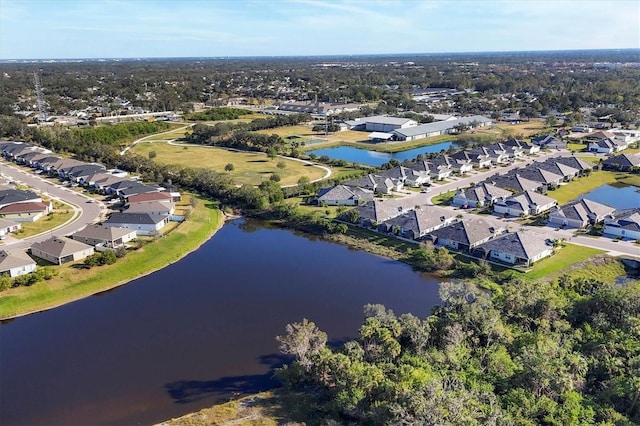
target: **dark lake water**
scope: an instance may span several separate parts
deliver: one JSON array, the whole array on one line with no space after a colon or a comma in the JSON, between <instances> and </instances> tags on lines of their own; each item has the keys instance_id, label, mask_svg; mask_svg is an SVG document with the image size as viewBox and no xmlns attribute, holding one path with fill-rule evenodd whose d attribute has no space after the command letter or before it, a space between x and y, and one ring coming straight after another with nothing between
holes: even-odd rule
<instances>
[{"instance_id":1,"label":"dark lake water","mask_svg":"<svg viewBox=\"0 0 640 426\"><path fill-rule=\"evenodd\" d=\"M640 188L633 186L622 186L604 185L585 194L581 197L619 209L640 208Z\"/></svg>"},{"instance_id":2,"label":"dark lake water","mask_svg":"<svg viewBox=\"0 0 640 426\"><path fill-rule=\"evenodd\" d=\"M236 393L250 393L273 387L272 370L283 362L273 337L284 333L285 324L307 317L329 334L333 343L355 335L362 321L362 307L368 303L382 303L399 314L410 312L424 319L438 300L438 281L414 272L406 265L334 244L299 236L290 231L269 229L256 222L235 221L226 225L197 251L167 268L118 288L59 308L5 322L0 327L0 423L4 425L124 425L149 424L181 415L228 399Z\"/></svg>"},{"instance_id":3,"label":"dark lake water","mask_svg":"<svg viewBox=\"0 0 640 426\"><path fill-rule=\"evenodd\" d=\"M354 162L378 167L392 159L395 159L401 162L405 160L411 160L415 158L420 154L439 152L442 150L448 150L453 143L450 141L394 153L385 153L361 149L345 146L309 151L305 154L314 154L318 156L325 155L333 159L340 159L350 162Z\"/></svg>"}]
</instances>

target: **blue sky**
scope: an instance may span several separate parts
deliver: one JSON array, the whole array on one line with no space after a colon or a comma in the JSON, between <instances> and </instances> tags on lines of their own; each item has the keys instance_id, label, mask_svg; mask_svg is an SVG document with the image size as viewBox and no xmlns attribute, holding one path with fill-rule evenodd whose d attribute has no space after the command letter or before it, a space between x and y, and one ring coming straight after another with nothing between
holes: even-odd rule
<instances>
[{"instance_id":1,"label":"blue sky","mask_svg":"<svg viewBox=\"0 0 640 426\"><path fill-rule=\"evenodd\" d=\"M622 48L640 48L640 1L548 0L485 1L481 0L350 0L208 0L193 1L187 0L0 0L0 59L49 58L88 58L311 55L499 51Z\"/></svg>"}]
</instances>

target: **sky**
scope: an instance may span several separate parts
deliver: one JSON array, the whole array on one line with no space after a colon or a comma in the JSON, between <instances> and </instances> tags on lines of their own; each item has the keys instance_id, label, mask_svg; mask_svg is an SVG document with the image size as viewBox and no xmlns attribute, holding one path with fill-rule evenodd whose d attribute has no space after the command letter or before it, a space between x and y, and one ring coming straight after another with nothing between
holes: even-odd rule
<instances>
[{"instance_id":1,"label":"sky","mask_svg":"<svg viewBox=\"0 0 640 426\"><path fill-rule=\"evenodd\" d=\"M463 52L640 48L640 0L509 0L495 1L471 0L169 0L0 0L0 59L93 58L280 56Z\"/></svg>"}]
</instances>

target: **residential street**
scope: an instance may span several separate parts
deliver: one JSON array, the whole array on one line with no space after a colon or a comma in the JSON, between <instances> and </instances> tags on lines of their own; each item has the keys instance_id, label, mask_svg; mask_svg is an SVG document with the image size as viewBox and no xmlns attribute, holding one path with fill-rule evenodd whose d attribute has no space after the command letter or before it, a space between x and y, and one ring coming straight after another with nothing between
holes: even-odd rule
<instances>
[{"instance_id":1,"label":"residential street","mask_svg":"<svg viewBox=\"0 0 640 426\"><path fill-rule=\"evenodd\" d=\"M74 210L74 215L73 220L55 229L39 235L23 239L17 239L10 235L5 239L2 248L23 249L28 247L35 242L43 241L49 238L53 235L61 236L70 234L85 227L87 224L94 223L98 220L102 212L102 203L96 202L91 198L57 184L54 180L42 178L32 172L2 160L0 163L0 174L17 182L22 183L48 196L53 199L61 200L71 205Z\"/></svg>"},{"instance_id":2,"label":"residential street","mask_svg":"<svg viewBox=\"0 0 640 426\"><path fill-rule=\"evenodd\" d=\"M621 241L615 242L612 238L579 236L575 235L575 229L560 229L546 225L545 227L530 227L541 233L547 234L549 238L554 239L564 238L571 243L604 250L614 256L625 255L640 258L640 248L631 241ZM469 186L472 183L478 183L495 174L504 174L508 171L518 167L523 167L535 158L525 157L525 159L504 167L497 167L484 172L474 172L474 174L464 178L457 178L441 185L436 184L431 186L431 193L411 193L406 197L415 200L415 205L432 205L431 199L438 195ZM547 153L540 153L534 160L541 161L550 158L573 155L571 152L564 150ZM494 218L500 219L508 223L512 231L527 226L519 224L512 219L504 219L494 216ZM460 214L478 216L464 209L458 209Z\"/></svg>"}]
</instances>

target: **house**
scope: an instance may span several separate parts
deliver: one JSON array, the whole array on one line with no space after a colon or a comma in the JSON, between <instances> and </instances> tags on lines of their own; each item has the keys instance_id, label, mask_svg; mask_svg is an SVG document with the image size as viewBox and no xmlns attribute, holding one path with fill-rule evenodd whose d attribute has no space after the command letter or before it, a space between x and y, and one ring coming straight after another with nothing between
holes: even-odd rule
<instances>
[{"instance_id":1,"label":"house","mask_svg":"<svg viewBox=\"0 0 640 426\"><path fill-rule=\"evenodd\" d=\"M549 214L549 222L554 224L576 228L581 228L603 221L605 217L610 215L616 210L609 206L586 199L581 199L569 203L561 207L557 207Z\"/></svg>"},{"instance_id":2,"label":"house","mask_svg":"<svg viewBox=\"0 0 640 426\"><path fill-rule=\"evenodd\" d=\"M2 219L0 219L0 239L1 239L8 234L19 230L23 227L21 224L14 221Z\"/></svg>"},{"instance_id":3,"label":"house","mask_svg":"<svg viewBox=\"0 0 640 426\"><path fill-rule=\"evenodd\" d=\"M355 207L358 214L358 224L363 227L370 227L374 226L377 228L378 224L382 223L409 211L413 210L415 207L414 203L410 200L401 198L397 199L375 200L366 204L366 205Z\"/></svg>"},{"instance_id":4,"label":"house","mask_svg":"<svg viewBox=\"0 0 640 426\"><path fill-rule=\"evenodd\" d=\"M554 159L549 159L542 162L537 162L533 163L533 166L543 170L545 170L561 176L564 181L570 181L580 174L580 170L562 163L560 162L554 161Z\"/></svg>"},{"instance_id":5,"label":"house","mask_svg":"<svg viewBox=\"0 0 640 426\"><path fill-rule=\"evenodd\" d=\"M512 192L508 190L489 183L484 182L468 188L459 189L452 200L452 204L455 206L460 206L464 208L470 208L481 207L487 205L491 205L499 199L505 198L511 196Z\"/></svg>"},{"instance_id":6,"label":"house","mask_svg":"<svg viewBox=\"0 0 640 426\"><path fill-rule=\"evenodd\" d=\"M640 240L640 209L638 208L616 211L604 219L604 234L634 240Z\"/></svg>"},{"instance_id":7,"label":"house","mask_svg":"<svg viewBox=\"0 0 640 426\"><path fill-rule=\"evenodd\" d=\"M432 180L443 180L451 175L452 171L448 165L444 163L438 164L434 163L429 160L427 161L423 160L423 161L410 162L406 164L407 167L413 170L420 172L424 172L428 173Z\"/></svg>"},{"instance_id":8,"label":"house","mask_svg":"<svg viewBox=\"0 0 640 426\"><path fill-rule=\"evenodd\" d=\"M509 160L509 154L498 146L492 146L486 147L482 146L480 147L475 147L470 151L470 155L477 158L481 157L490 159L490 163L497 164L505 162Z\"/></svg>"},{"instance_id":9,"label":"house","mask_svg":"<svg viewBox=\"0 0 640 426\"><path fill-rule=\"evenodd\" d=\"M528 230L520 230L514 233L509 232L499 236L478 246L475 253L483 253L484 257L488 257L492 260L500 261L508 264L530 266L535 262L540 260L553 254L553 246L549 242L545 235Z\"/></svg>"},{"instance_id":10,"label":"house","mask_svg":"<svg viewBox=\"0 0 640 426\"><path fill-rule=\"evenodd\" d=\"M628 147L630 139L625 137L617 137L612 133L602 131L598 131L585 138L588 143L587 147L589 152L605 153L609 154L623 150Z\"/></svg>"},{"instance_id":11,"label":"house","mask_svg":"<svg viewBox=\"0 0 640 426\"><path fill-rule=\"evenodd\" d=\"M34 202L42 202L42 198L34 192L25 190L8 189L0 190L0 208L13 204L17 203Z\"/></svg>"},{"instance_id":12,"label":"house","mask_svg":"<svg viewBox=\"0 0 640 426\"><path fill-rule=\"evenodd\" d=\"M532 143L539 146L542 149L567 149L567 143L562 140L550 135L532 138Z\"/></svg>"},{"instance_id":13,"label":"house","mask_svg":"<svg viewBox=\"0 0 640 426\"><path fill-rule=\"evenodd\" d=\"M473 165L472 161L470 157L466 158L462 156L453 157L455 156L449 156L451 170L455 173L464 174L473 170Z\"/></svg>"},{"instance_id":14,"label":"house","mask_svg":"<svg viewBox=\"0 0 640 426\"><path fill-rule=\"evenodd\" d=\"M418 187L426 183L430 182L431 178L428 172L424 171L416 170L402 166L397 166L381 172L380 176L391 178L391 179L401 181L406 186Z\"/></svg>"},{"instance_id":15,"label":"house","mask_svg":"<svg viewBox=\"0 0 640 426\"><path fill-rule=\"evenodd\" d=\"M471 163L472 167L479 168L487 168L491 166L491 159L489 155L484 153L484 151L478 150L474 151L472 150L470 151L461 151L457 153L451 154L451 157L455 159L460 159L467 160Z\"/></svg>"},{"instance_id":16,"label":"house","mask_svg":"<svg viewBox=\"0 0 640 426\"><path fill-rule=\"evenodd\" d=\"M52 208L52 203L34 202L25 202L21 203L17 203L8 205L0 208L0 217L17 222L34 222L51 212Z\"/></svg>"},{"instance_id":17,"label":"house","mask_svg":"<svg viewBox=\"0 0 640 426\"><path fill-rule=\"evenodd\" d=\"M477 218L463 220L444 227L431 232L430 235L437 245L447 247L456 250L469 252L479 245L503 233L505 230L500 222Z\"/></svg>"},{"instance_id":18,"label":"house","mask_svg":"<svg viewBox=\"0 0 640 426\"><path fill-rule=\"evenodd\" d=\"M145 193L154 192L159 192L164 189L158 186L147 185L140 183L137 185L132 186L125 188L117 190L117 195L124 200L128 200L128 197L134 195Z\"/></svg>"},{"instance_id":19,"label":"house","mask_svg":"<svg viewBox=\"0 0 640 426\"><path fill-rule=\"evenodd\" d=\"M529 166L513 170L508 173L513 174L517 174L531 181L538 182L543 185L544 188L554 188L560 185L564 178L559 174L554 173L540 168L535 163Z\"/></svg>"},{"instance_id":20,"label":"house","mask_svg":"<svg viewBox=\"0 0 640 426\"><path fill-rule=\"evenodd\" d=\"M36 262L26 253L20 250L1 249L0 252L0 274L5 274L12 278L30 273L36 271Z\"/></svg>"},{"instance_id":21,"label":"house","mask_svg":"<svg viewBox=\"0 0 640 426\"><path fill-rule=\"evenodd\" d=\"M529 190L497 201L493 204L493 209L494 213L515 216L523 216L536 215L547 211L557 205L556 200L547 196L534 191Z\"/></svg>"},{"instance_id":22,"label":"house","mask_svg":"<svg viewBox=\"0 0 640 426\"><path fill-rule=\"evenodd\" d=\"M64 173L64 177L65 177L72 181L81 183L83 178L86 178L95 174L104 172L106 169L103 165L97 164L82 164L84 165L74 166L68 168L60 170L59 173Z\"/></svg>"},{"instance_id":23,"label":"house","mask_svg":"<svg viewBox=\"0 0 640 426\"><path fill-rule=\"evenodd\" d=\"M374 192L372 190L355 187L351 187L343 185L338 185L333 187L321 189L318 193L317 203L320 205L337 206L355 206L366 203L373 200L374 196Z\"/></svg>"},{"instance_id":24,"label":"house","mask_svg":"<svg viewBox=\"0 0 640 426\"><path fill-rule=\"evenodd\" d=\"M44 241L33 243L31 247L31 254L52 263L60 265L66 263L80 260L94 254L94 247L66 237L60 237L54 236Z\"/></svg>"},{"instance_id":25,"label":"house","mask_svg":"<svg viewBox=\"0 0 640 426\"><path fill-rule=\"evenodd\" d=\"M117 248L124 247L126 243L135 239L137 235L135 230L117 227L109 227L93 224L87 226L83 229L71 235L71 238L77 241L93 246L99 246L113 249Z\"/></svg>"},{"instance_id":26,"label":"house","mask_svg":"<svg viewBox=\"0 0 640 426\"><path fill-rule=\"evenodd\" d=\"M506 153L508 161L513 161L520 158L524 157L525 153L523 149L519 146L515 145L509 145L502 143L494 143L486 147L487 149L492 150L496 152L502 152Z\"/></svg>"},{"instance_id":27,"label":"house","mask_svg":"<svg viewBox=\"0 0 640 426\"><path fill-rule=\"evenodd\" d=\"M158 192L151 192L138 194L129 196L128 199L129 204L138 202L151 201L175 201L170 193L165 191L160 191Z\"/></svg>"},{"instance_id":28,"label":"house","mask_svg":"<svg viewBox=\"0 0 640 426\"><path fill-rule=\"evenodd\" d=\"M546 186L542 183L525 178L517 173L509 173L502 175L496 175L491 177L485 181L501 188L506 189L515 193L529 190L538 191L542 191Z\"/></svg>"},{"instance_id":29,"label":"house","mask_svg":"<svg viewBox=\"0 0 640 426\"><path fill-rule=\"evenodd\" d=\"M23 153L15 157L16 163L29 166L30 167L35 167L36 162L49 156L51 154L38 151L32 151L30 152Z\"/></svg>"},{"instance_id":30,"label":"house","mask_svg":"<svg viewBox=\"0 0 640 426\"><path fill-rule=\"evenodd\" d=\"M116 178L114 182L107 184L100 185L102 189L104 189L107 194L117 194L120 190L136 186L144 185L137 180L133 179L126 179Z\"/></svg>"},{"instance_id":31,"label":"house","mask_svg":"<svg viewBox=\"0 0 640 426\"><path fill-rule=\"evenodd\" d=\"M173 215L175 210L173 201L169 200L165 201L151 200L152 201L141 201L133 203L129 202L125 212L130 213L147 213L151 215L158 216L169 216Z\"/></svg>"},{"instance_id":32,"label":"house","mask_svg":"<svg viewBox=\"0 0 640 426\"><path fill-rule=\"evenodd\" d=\"M527 142L517 140L519 139L512 138L502 143L504 146L518 148L525 154L529 155L534 154L540 151L540 146Z\"/></svg>"},{"instance_id":33,"label":"house","mask_svg":"<svg viewBox=\"0 0 640 426\"><path fill-rule=\"evenodd\" d=\"M378 231L384 232L393 233L403 238L417 240L425 236L430 232L448 225L457 220L455 212L448 209L435 206L420 207L422 208L412 210L385 221L378 225Z\"/></svg>"},{"instance_id":34,"label":"house","mask_svg":"<svg viewBox=\"0 0 640 426\"><path fill-rule=\"evenodd\" d=\"M403 182L379 175L369 174L359 178L350 180L343 183L346 186L353 187L357 187L370 190L376 193L389 194L394 191L401 191L403 187Z\"/></svg>"},{"instance_id":35,"label":"house","mask_svg":"<svg viewBox=\"0 0 640 426\"><path fill-rule=\"evenodd\" d=\"M102 225L106 227L122 227L137 231L137 235L157 235L160 231L169 221L169 217L167 216L151 215L147 213L113 213Z\"/></svg>"},{"instance_id":36,"label":"house","mask_svg":"<svg viewBox=\"0 0 640 426\"><path fill-rule=\"evenodd\" d=\"M579 158L574 156L568 157L555 157L546 161L551 161L563 164L578 170L580 176L585 175L591 172L593 168L593 165Z\"/></svg>"},{"instance_id":37,"label":"house","mask_svg":"<svg viewBox=\"0 0 640 426\"><path fill-rule=\"evenodd\" d=\"M634 168L640 167L640 154L629 154L625 153L614 156L612 156L601 162L604 169L626 171L630 171Z\"/></svg>"}]
</instances>

